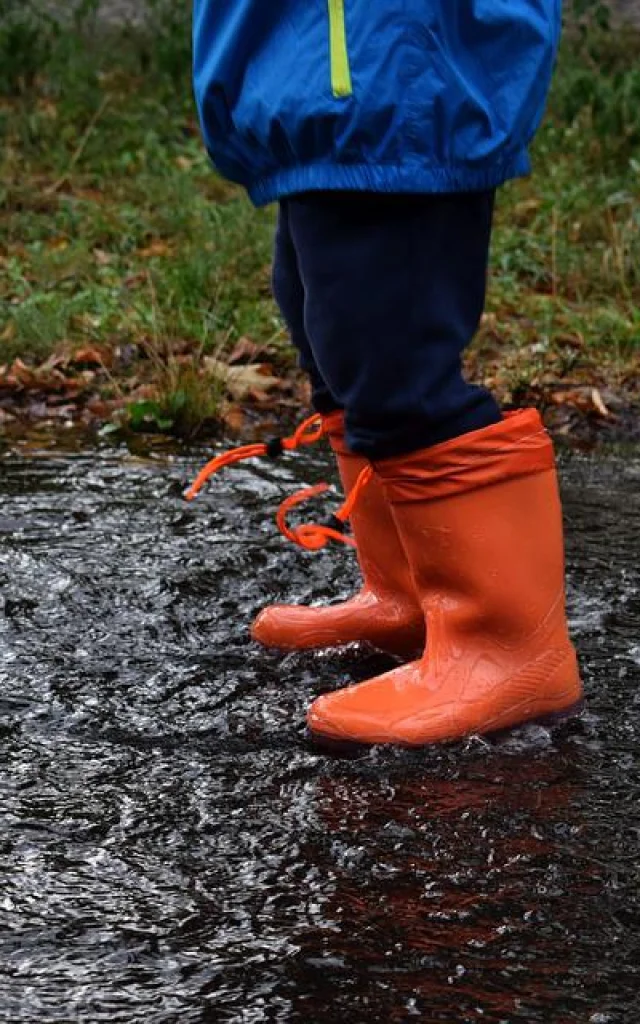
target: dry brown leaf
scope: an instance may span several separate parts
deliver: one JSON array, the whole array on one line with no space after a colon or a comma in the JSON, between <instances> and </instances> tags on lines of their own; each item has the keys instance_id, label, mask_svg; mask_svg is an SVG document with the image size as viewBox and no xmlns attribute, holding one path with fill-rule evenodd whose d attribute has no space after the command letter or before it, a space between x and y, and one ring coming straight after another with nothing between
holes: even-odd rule
<instances>
[{"instance_id":1,"label":"dry brown leaf","mask_svg":"<svg viewBox=\"0 0 640 1024\"><path fill-rule=\"evenodd\" d=\"M156 385L150 384L142 384L138 386L130 389L128 397L130 401L136 401L155 400L158 396L158 389Z\"/></svg>"},{"instance_id":2,"label":"dry brown leaf","mask_svg":"<svg viewBox=\"0 0 640 1024\"><path fill-rule=\"evenodd\" d=\"M93 253L96 263L100 266L106 266L114 262L115 256L99 248L94 248Z\"/></svg>"},{"instance_id":3,"label":"dry brown leaf","mask_svg":"<svg viewBox=\"0 0 640 1024\"><path fill-rule=\"evenodd\" d=\"M17 384L28 387L32 385L36 378L33 368L27 366L19 357L14 360L9 369L7 376L9 380L13 379Z\"/></svg>"},{"instance_id":4,"label":"dry brown leaf","mask_svg":"<svg viewBox=\"0 0 640 1024\"><path fill-rule=\"evenodd\" d=\"M240 432L243 428L245 424L245 414L243 410L239 405L233 404L229 404L222 412L222 419L224 423L231 431Z\"/></svg>"},{"instance_id":5,"label":"dry brown leaf","mask_svg":"<svg viewBox=\"0 0 640 1024\"><path fill-rule=\"evenodd\" d=\"M311 407L312 399L312 386L310 380L305 376L300 376L296 378L294 393L301 407L307 409Z\"/></svg>"},{"instance_id":6,"label":"dry brown leaf","mask_svg":"<svg viewBox=\"0 0 640 1024\"><path fill-rule=\"evenodd\" d=\"M93 330L101 327L101 320L99 316L85 312L82 313L74 316L72 322L77 326L83 329Z\"/></svg>"},{"instance_id":7,"label":"dry brown leaf","mask_svg":"<svg viewBox=\"0 0 640 1024\"><path fill-rule=\"evenodd\" d=\"M86 407L95 417L106 419L116 410L124 407L126 403L125 399L121 398L108 400L102 399L98 396L92 396L87 403Z\"/></svg>"},{"instance_id":8,"label":"dry brown leaf","mask_svg":"<svg viewBox=\"0 0 640 1024\"><path fill-rule=\"evenodd\" d=\"M151 243L145 247L137 250L136 255L142 258L150 258L166 256L171 252L171 247L167 241L160 239L155 239Z\"/></svg>"},{"instance_id":9,"label":"dry brown leaf","mask_svg":"<svg viewBox=\"0 0 640 1024\"><path fill-rule=\"evenodd\" d=\"M255 364L231 367L225 362L214 357L205 357L203 363L207 371L224 382L228 392L234 400L239 401L248 397L252 391L265 392L282 385L281 378L269 375L269 368L262 364Z\"/></svg>"},{"instance_id":10,"label":"dry brown leaf","mask_svg":"<svg viewBox=\"0 0 640 1024\"><path fill-rule=\"evenodd\" d=\"M550 395L550 400L557 405L569 405L586 414L596 414L603 418L610 418L612 414L607 407L598 388L585 385L555 392Z\"/></svg>"},{"instance_id":11,"label":"dry brown leaf","mask_svg":"<svg viewBox=\"0 0 640 1024\"><path fill-rule=\"evenodd\" d=\"M514 210L515 217L519 219L524 219L528 218L530 214L534 213L541 207L541 200L534 198L529 198L517 203Z\"/></svg>"},{"instance_id":12,"label":"dry brown leaf","mask_svg":"<svg viewBox=\"0 0 640 1024\"><path fill-rule=\"evenodd\" d=\"M140 271L126 277L123 283L126 288L133 288L139 284L148 280L148 275L147 271Z\"/></svg>"},{"instance_id":13,"label":"dry brown leaf","mask_svg":"<svg viewBox=\"0 0 640 1024\"><path fill-rule=\"evenodd\" d=\"M273 401L267 392L261 389L255 388L251 388L246 397L254 403L264 405Z\"/></svg>"},{"instance_id":14,"label":"dry brown leaf","mask_svg":"<svg viewBox=\"0 0 640 1024\"><path fill-rule=\"evenodd\" d=\"M497 315L492 312L486 312L482 314L481 321L481 326L486 330L495 330L497 326Z\"/></svg>"},{"instance_id":15,"label":"dry brown leaf","mask_svg":"<svg viewBox=\"0 0 640 1024\"><path fill-rule=\"evenodd\" d=\"M104 202L104 196L102 192L97 189L91 188L74 188L74 195L78 198L88 201L101 203Z\"/></svg>"},{"instance_id":16,"label":"dry brown leaf","mask_svg":"<svg viewBox=\"0 0 640 1024\"><path fill-rule=\"evenodd\" d=\"M237 342L228 358L228 363L232 365L239 363L250 363L254 361L259 351L259 346L249 338L243 336Z\"/></svg>"},{"instance_id":17,"label":"dry brown leaf","mask_svg":"<svg viewBox=\"0 0 640 1024\"><path fill-rule=\"evenodd\" d=\"M62 368L66 368L69 362L69 352L65 349L58 349L47 358L37 369L39 375L46 374L55 369Z\"/></svg>"},{"instance_id":18,"label":"dry brown leaf","mask_svg":"<svg viewBox=\"0 0 640 1024\"><path fill-rule=\"evenodd\" d=\"M49 240L47 244L47 249L54 251L62 251L68 248L69 244L69 239L63 236L58 236L60 237L55 237Z\"/></svg>"},{"instance_id":19,"label":"dry brown leaf","mask_svg":"<svg viewBox=\"0 0 640 1024\"><path fill-rule=\"evenodd\" d=\"M53 120L58 118L58 111L56 106L49 98L43 98L38 101L37 107L40 113Z\"/></svg>"},{"instance_id":20,"label":"dry brown leaf","mask_svg":"<svg viewBox=\"0 0 640 1024\"><path fill-rule=\"evenodd\" d=\"M109 361L109 357L107 353L94 346L85 346L73 352L67 361L71 365L77 365L82 364L101 367L106 365Z\"/></svg>"},{"instance_id":21,"label":"dry brown leaf","mask_svg":"<svg viewBox=\"0 0 640 1024\"><path fill-rule=\"evenodd\" d=\"M609 418L610 413L601 396L600 391L596 388L592 388L591 393L591 398L593 406L600 416L604 418Z\"/></svg>"}]
</instances>

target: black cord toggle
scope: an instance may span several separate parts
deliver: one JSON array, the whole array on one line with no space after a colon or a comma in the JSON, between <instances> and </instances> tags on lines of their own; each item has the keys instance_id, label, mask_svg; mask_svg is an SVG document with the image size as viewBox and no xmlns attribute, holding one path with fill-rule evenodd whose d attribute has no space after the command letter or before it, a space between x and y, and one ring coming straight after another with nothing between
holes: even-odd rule
<instances>
[{"instance_id":1,"label":"black cord toggle","mask_svg":"<svg viewBox=\"0 0 640 1024\"><path fill-rule=\"evenodd\" d=\"M274 460L281 456L284 452L284 450L282 438L278 437L274 437L265 442L265 455L270 459Z\"/></svg>"}]
</instances>

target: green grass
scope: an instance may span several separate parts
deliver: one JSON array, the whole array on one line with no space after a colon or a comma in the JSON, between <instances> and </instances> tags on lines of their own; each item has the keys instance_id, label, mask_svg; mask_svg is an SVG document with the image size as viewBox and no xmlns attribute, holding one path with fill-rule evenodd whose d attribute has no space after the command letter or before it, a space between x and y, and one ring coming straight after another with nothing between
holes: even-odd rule
<instances>
[{"instance_id":1,"label":"green grass","mask_svg":"<svg viewBox=\"0 0 640 1024\"><path fill-rule=\"evenodd\" d=\"M134 347L151 372L165 366L163 409L173 398L174 352L224 355L243 335L266 347L281 367L292 363L284 331L270 297L269 276L273 210L255 212L240 193L220 180L210 169L199 138L189 84L188 26L179 4L156 0L153 37L140 30L117 31L106 40L95 27L93 3L84 2L70 33L19 3L0 30L0 365L17 357L38 362L60 346L98 344L119 351ZM630 387L637 378L640 349L640 35L609 30L598 13L566 36L548 115L534 147L534 176L502 189L498 208L488 313L470 359L473 371L508 397L564 379ZM189 383L187 396L202 391Z\"/></svg>"}]
</instances>

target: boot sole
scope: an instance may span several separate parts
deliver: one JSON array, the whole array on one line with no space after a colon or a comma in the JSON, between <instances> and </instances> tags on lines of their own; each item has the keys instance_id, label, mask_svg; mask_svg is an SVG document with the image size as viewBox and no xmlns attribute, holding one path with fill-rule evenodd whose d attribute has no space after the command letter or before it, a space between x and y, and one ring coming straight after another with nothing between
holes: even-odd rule
<instances>
[{"instance_id":1,"label":"boot sole","mask_svg":"<svg viewBox=\"0 0 640 1024\"><path fill-rule=\"evenodd\" d=\"M462 736L454 739L416 745L397 743L370 743L331 737L315 732L307 727L305 731L305 738L314 749L336 756L351 758L357 757L374 747L391 747L397 749L420 750L459 742L469 736ZM526 726L535 725L549 729L553 729L572 719L580 716L585 706L585 699L581 699L564 709L514 724L514 725L477 734L483 738L497 741Z\"/></svg>"}]
</instances>

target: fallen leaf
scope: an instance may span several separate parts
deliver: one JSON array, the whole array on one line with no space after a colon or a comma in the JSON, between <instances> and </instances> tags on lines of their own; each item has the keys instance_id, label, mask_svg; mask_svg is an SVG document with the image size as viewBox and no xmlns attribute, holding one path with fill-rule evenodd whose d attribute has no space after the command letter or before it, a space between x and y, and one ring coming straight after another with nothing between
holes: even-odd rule
<instances>
[{"instance_id":1,"label":"fallen leaf","mask_svg":"<svg viewBox=\"0 0 640 1024\"><path fill-rule=\"evenodd\" d=\"M260 350L258 345L248 338L243 336L237 342L228 358L228 363L232 365L239 363L250 363L255 361L257 355Z\"/></svg>"},{"instance_id":2,"label":"fallen leaf","mask_svg":"<svg viewBox=\"0 0 640 1024\"><path fill-rule=\"evenodd\" d=\"M31 386L35 379L35 373L33 369L27 365L18 357L13 362L9 368L7 375L7 379L25 387Z\"/></svg>"},{"instance_id":3,"label":"fallen leaf","mask_svg":"<svg viewBox=\"0 0 640 1024\"><path fill-rule=\"evenodd\" d=\"M223 411L221 417L226 427L235 432L240 432L243 428L245 424L245 414L242 408L238 405L230 404Z\"/></svg>"},{"instance_id":4,"label":"fallen leaf","mask_svg":"<svg viewBox=\"0 0 640 1024\"><path fill-rule=\"evenodd\" d=\"M96 347L86 346L73 352L69 360L70 365L78 365L97 366L102 367L106 365L109 360L108 354Z\"/></svg>"},{"instance_id":5,"label":"fallen leaf","mask_svg":"<svg viewBox=\"0 0 640 1024\"><path fill-rule=\"evenodd\" d=\"M541 200L534 198L530 198L521 201L515 205L514 212L515 217L521 220L528 218L530 214L534 213L541 207Z\"/></svg>"},{"instance_id":6,"label":"fallen leaf","mask_svg":"<svg viewBox=\"0 0 640 1024\"><path fill-rule=\"evenodd\" d=\"M497 326L497 315L492 312L486 312L482 314L481 321L481 325L484 329L489 330L495 330Z\"/></svg>"},{"instance_id":7,"label":"fallen leaf","mask_svg":"<svg viewBox=\"0 0 640 1024\"><path fill-rule=\"evenodd\" d=\"M107 400L102 399L98 396L94 396L87 402L86 409L97 418L103 419L107 419L111 416L113 412L124 407L127 401L123 398Z\"/></svg>"},{"instance_id":8,"label":"fallen leaf","mask_svg":"<svg viewBox=\"0 0 640 1024\"><path fill-rule=\"evenodd\" d=\"M304 409L308 409L311 407L312 399L312 386L310 381L306 375L302 376L298 376L295 383L294 396L296 396L300 406Z\"/></svg>"},{"instance_id":9,"label":"fallen leaf","mask_svg":"<svg viewBox=\"0 0 640 1024\"><path fill-rule=\"evenodd\" d=\"M129 393L128 400L131 402L138 401L153 400L157 399L158 391L157 385L149 384L143 384L131 389Z\"/></svg>"},{"instance_id":10,"label":"fallen leaf","mask_svg":"<svg viewBox=\"0 0 640 1024\"><path fill-rule=\"evenodd\" d=\"M597 412L604 418L608 418L610 415L609 411L605 404L599 391L597 388L592 388L591 397L593 405Z\"/></svg>"},{"instance_id":11,"label":"fallen leaf","mask_svg":"<svg viewBox=\"0 0 640 1024\"><path fill-rule=\"evenodd\" d=\"M132 288L143 282L148 281L148 273L145 271L140 271L126 277L123 283L126 288Z\"/></svg>"},{"instance_id":12,"label":"fallen leaf","mask_svg":"<svg viewBox=\"0 0 640 1024\"><path fill-rule=\"evenodd\" d=\"M606 405L598 389L590 386L580 386L554 392L550 395L550 399L554 404L571 406L585 414L595 414L602 418L611 418L612 414Z\"/></svg>"},{"instance_id":13,"label":"fallen leaf","mask_svg":"<svg viewBox=\"0 0 640 1024\"><path fill-rule=\"evenodd\" d=\"M93 255L97 264L101 266L106 266L114 262L115 257L111 254L99 248L93 248Z\"/></svg>"},{"instance_id":14,"label":"fallen leaf","mask_svg":"<svg viewBox=\"0 0 640 1024\"><path fill-rule=\"evenodd\" d=\"M168 242L160 239L155 239L147 246L137 250L136 255L143 258L151 258L165 256L169 254L171 250L171 247Z\"/></svg>"},{"instance_id":15,"label":"fallen leaf","mask_svg":"<svg viewBox=\"0 0 640 1024\"><path fill-rule=\"evenodd\" d=\"M74 188L74 195L78 198L92 202L104 202L104 196L102 192L97 189L89 188Z\"/></svg>"},{"instance_id":16,"label":"fallen leaf","mask_svg":"<svg viewBox=\"0 0 640 1024\"><path fill-rule=\"evenodd\" d=\"M51 119L57 119L58 115L58 110L54 103L49 99L40 99L37 104L39 112Z\"/></svg>"},{"instance_id":17,"label":"fallen leaf","mask_svg":"<svg viewBox=\"0 0 640 1024\"><path fill-rule=\"evenodd\" d=\"M264 404L271 401L271 399L267 392L261 389L255 388L251 388L246 397L257 404Z\"/></svg>"},{"instance_id":18,"label":"fallen leaf","mask_svg":"<svg viewBox=\"0 0 640 1024\"><path fill-rule=\"evenodd\" d=\"M69 362L70 357L69 350L65 347L59 348L46 359L38 368L38 373L42 374L58 368L66 368Z\"/></svg>"},{"instance_id":19,"label":"fallen leaf","mask_svg":"<svg viewBox=\"0 0 640 1024\"><path fill-rule=\"evenodd\" d=\"M205 357L203 363L207 371L225 383L227 390L234 400L239 401L246 398L253 391L266 392L283 384L280 378L270 375L264 364L253 364L245 366L230 367L227 363L214 357Z\"/></svg>"},{"instance_id":20,"label":"fallen leaf","mask_svg":"<svg viewBox=\"0 0 640 1024\"><path fill-rule=\"evenodd\" d=\"M91 330L99 328L101 325L101 317L85 312L73 317L73 322L82 328Z\"/></svg>"}]
</instances>

